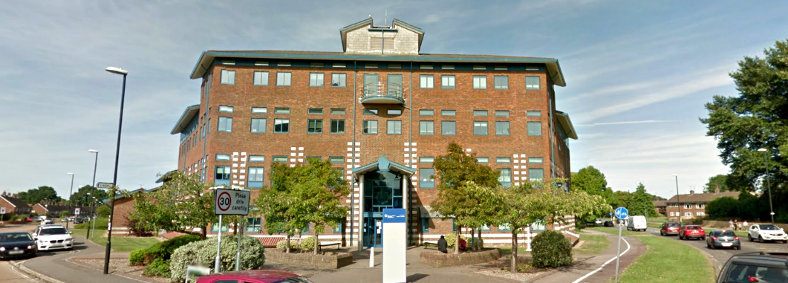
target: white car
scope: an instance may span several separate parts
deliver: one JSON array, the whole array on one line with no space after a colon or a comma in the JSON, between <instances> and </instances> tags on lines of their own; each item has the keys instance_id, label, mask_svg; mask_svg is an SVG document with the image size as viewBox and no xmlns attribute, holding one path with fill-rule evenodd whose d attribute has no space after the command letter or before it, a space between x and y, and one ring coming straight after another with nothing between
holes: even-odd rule
<instances>
[{"instance_id":1,"label":"white car","mask_svg":"<svg viewBox=\"0 0 788 283\"><path fill-rule=\"evenodd\" d=\"M748 233L748 237L750 241L754 241L756 239L761 242L768 241L781 241L784 243L788 242L788 236L783 230L783 229L771 224L755 224L750 226Z\"/></svg>"},{"instance_id":2,"label":"white car","mask_svg":"<svg viewBox=\"0 0 788 283\"><path fill-rule=\"evenodd\" d=\"M71 233L61 225L57 224L58 225L44 225L38 226L36 230L33 234L33 236L39 251L58 249L71 249L73 246L73 239Z\"/></svg>"}]
</instances>

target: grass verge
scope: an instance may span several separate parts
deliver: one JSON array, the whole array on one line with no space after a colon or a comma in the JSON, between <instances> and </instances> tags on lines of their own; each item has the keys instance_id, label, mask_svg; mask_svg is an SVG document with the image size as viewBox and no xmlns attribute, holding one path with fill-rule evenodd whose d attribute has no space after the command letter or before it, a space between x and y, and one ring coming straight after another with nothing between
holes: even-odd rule
<instances>
[{"instance_id":1,"label":"grass verge","mask_svg":"<svg viewBox=\"0 0 788 283\"><path fill-rule=\"evenodd\" d=\"M714 282L715 275L713 268L704 255L696 249L673 239L653 236L643 236L638 238L647 246L647 251L642 255L636 259L634 263L627 268L620 278L620 282L643 282L645 278L649 282Z\"/></svg>"},{"instance_id":2,"label":"grass verge","mask_svg":"<svg viewBox=\"0 0 788 283\"><path fill-rule=\"evenodd\" d=\"M573 250L573 253L582 254L597 254L606 249L610 244L606 236L600 235L585 234L581 234L580 238L582 242L581 246Z\"/></svg>"},{"instance_id":3,"label":"grass verge","mask_svg":"<svg viewBox=\"0 0 788 283\"><path fill-rule=\"evenodd\" d=\"M117 251L132 251L136 249L146 248L160 241L153 237L118 237L116 236L112 238L112 250ZM96 224L93 237L89 239L96 244L101 245L106 245L108 239L104 236L106 233L107 223L106 218L99 218ZM87 238L88 229L85 227L88 225L78 224L72 229L70 229L74 235L78 235Z\"/></svg>"},{"instance_id":4,"label":"grass verge","mask_svg":"<svg viewBox=\"0 0 788 283\"><path fill-rule=\"evenodd\" d=\"M660 228L663 223L667 221L667 217L661 216L657 217L647 217L647 226L649 227L656 228Z\"/></svg>"},{"instance_id":5,"label":"grass verge","mask_svg":"<svg viewBox=\"0 0 788 283\"><path fill-rule=\"evenodd\" d=\"M618 235L618 227L589 227L591 228L586 228L588 229L602 232L611 234ZM647 232L643 232L629 231L625 229L627 228L623 228L622 235L625 236L638 236L647 235Z\"/></svg>"}]
</instances>

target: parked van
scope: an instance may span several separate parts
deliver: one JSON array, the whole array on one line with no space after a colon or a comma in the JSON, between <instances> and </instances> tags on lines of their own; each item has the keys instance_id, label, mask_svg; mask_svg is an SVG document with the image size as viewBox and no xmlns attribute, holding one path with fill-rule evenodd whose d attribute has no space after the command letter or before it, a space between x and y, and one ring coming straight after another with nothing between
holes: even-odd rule
<instances>
[{"instance_id":1,"label":"parked van","mask_svg":"<svg viewBox=\"0 0 788 283\"><path fill-rule=\"evenodd\" d=\"M646 231L647 227L647 222L645 216L639 215L632 215L634 216L630 216L627 222L627 230L640 231Z\"/></svg>"}]
</instances>

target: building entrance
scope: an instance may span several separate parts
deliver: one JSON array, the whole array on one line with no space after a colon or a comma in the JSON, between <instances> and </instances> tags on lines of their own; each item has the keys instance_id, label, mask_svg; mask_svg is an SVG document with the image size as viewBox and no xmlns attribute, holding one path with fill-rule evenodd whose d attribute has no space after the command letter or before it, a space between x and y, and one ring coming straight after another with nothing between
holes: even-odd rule
<instances>
[{"instance_id":1,"label":"building entrance","mask_svg":"<svg viewBox=\"0 0 788 283\"><path fill-rule=\"evenodd\" d=\"M378 247L382 247L382 215L383 209L390 208L403 208L402 181L402 175L387 171L375 171L364 174L364 219L363 223L364 243L365 248L373 246Z\"/></svg>"}]
</instances>

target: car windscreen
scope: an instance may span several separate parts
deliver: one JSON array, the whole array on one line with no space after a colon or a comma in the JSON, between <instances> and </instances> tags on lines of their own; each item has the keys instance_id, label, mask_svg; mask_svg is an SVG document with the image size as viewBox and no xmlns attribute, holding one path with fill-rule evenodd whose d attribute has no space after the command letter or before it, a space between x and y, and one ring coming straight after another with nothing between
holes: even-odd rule
<instances>
[{"instance_id":1,"label":"car windscreen","mask_svg":"<svg viewBox=\"0 0 788 283\"><path fill-rule=\"evenodd\" d=\"M41 229L39 235L52 235L67 234L67 232L65 228L49 228L47 229Z\"/></svg>"},{"instance_id":2,"label":"car windscreen","mask_svg":"<svg viewBox=\"0 0 788 283\"><path fill-rule=\"evenodd\" d=\"M773 225L762 225L760 226L761 230L778 230L780 229Z\"/></svg>"},{"instance_id":3,"label":"car windscreen","mask_svg":"<svg viewBox=\"0 0 788 283\"><path fill-rule=\"evenodd\" d=\"M719 232L720 236L736 236L734 232L730 230L724 230L726 231L721 231Z\"/></svg>"},{"instance_id":4,"label":"car windscreen","mask_svg":"<svg viewBox=\"0 0 788 283\"><path fill-rule=\"evenodd\" d=\"M785 278L788 277L788 270L784 267L770 267L747 264L739 263L732 263L727 274L723 275L727 280L724 282L784 282Z\"/></svg>"},{"instance_id":5,"label":"car windscreen","mask_svg":"<svg viewBox=\"0 0 788 283\"><path fill-rule=\"evenodd\" d=\"M669 227L678 227L680 226L679 223L667 223L666 226Z\"/></svg>"},{"instance_id":6,"label":"car windscreen","mask_svg":"<svg viewBox=\"0 0 788 283\"><path fill-rule=\"evenodd\" d=\"M696 226L692 225L694 226L686 226L685 229L690 230L694 230L701 229L701 227L700 226Z\"/></svg>"},{"instance_id":7,"label":"car windscreen","mask_svg":"<svg viewBox=\"0 0 788 283\"><path fill-rule=\"evenodd\" d=\"M31 237L26 233L10 233L6 234L0 234L0 242L8 242L27 241L32 241Z\"/></svg>"}]
</instances>

